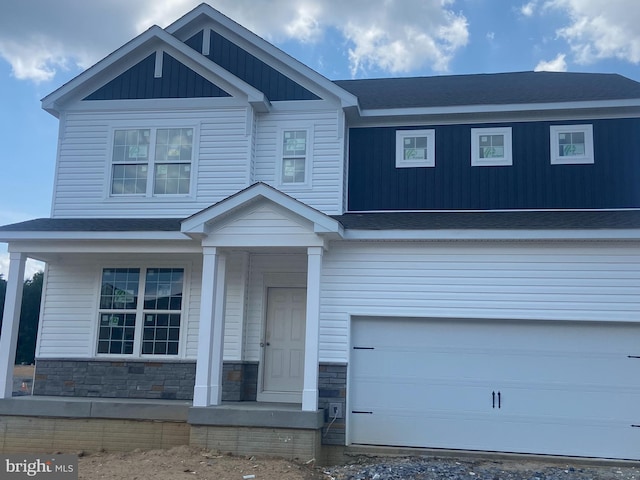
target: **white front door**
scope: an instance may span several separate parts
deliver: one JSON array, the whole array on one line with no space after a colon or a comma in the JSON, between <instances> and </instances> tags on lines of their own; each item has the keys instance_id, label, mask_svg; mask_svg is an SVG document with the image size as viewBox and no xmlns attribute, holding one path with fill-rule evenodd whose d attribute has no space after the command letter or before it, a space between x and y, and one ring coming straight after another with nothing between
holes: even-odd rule
<instances>
[{"instance_id":1,"label":"white front door","mask_svg":"<svg viewBox=\"0 0 640 480\"><path fill-rule=\"evenodd\" d=\"M305 331L306 305L306 288L284 288L268 288L267 297L267 313L265 334L263 342L264 359L262 373L262 391L257 398L261 401L291 402L300 403L303 384Z\"/></svg>"}]
</instances>

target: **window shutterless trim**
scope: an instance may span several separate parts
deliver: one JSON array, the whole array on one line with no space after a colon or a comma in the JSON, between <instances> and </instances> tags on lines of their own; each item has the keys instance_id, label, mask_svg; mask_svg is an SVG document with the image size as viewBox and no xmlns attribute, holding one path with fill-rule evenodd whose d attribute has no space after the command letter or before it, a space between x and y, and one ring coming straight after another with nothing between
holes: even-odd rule
<instances>
[{"instance_id":1,"label":"window shutterless trim","mask_svg":"<svg viewBox=\"0 0 640 480\"><path fill-rule=\"evenodd\" d=\"M429 167L435 167L435 129L428 129L424 130L396 130L396 145L395 164L396 168ZM424 148L426 152L425 158L421 158L409 159L405 158L405 140L416 139L419 138L426 138L426 145ZM419 151L421 148L416 147ZM421 157L421 155L416 156Z\"/></svg>"},{"instance_id":2,"label":"window shutterless trim","mask_svg":"<svg viewBox=\"0 0 640 480\"><path fill-rule=\"evenodd\" d=\"M487 128L471 128L471 166L510 166L513 164L512 153L512 127L491 127ZM503 154L501 157L491 157L481 156L481 148L480 143L483 136L489 137L496 136L502 136L503 140L502 144Z\"/></svg>"},{"instance_id":3,"label":"window shutterless trim","mask_svg":"<svg viewBox=\"0 0 640 480\"><path fill-rule=\"evenodd\" d=\"M197 162L199 155L200 130L199 125L192 122L182 122L178 120L174 122L160 121L155 123L145 119L138 124L129 122L125 123L115 122L111 125L107 149L107 158L105 176L105 198L110 200L117 199L161 199L166 198L177 199L182 198L189 199L195 197ZM164 129L192 129L191 159L189 161L183 160L155 160L157 132ZM115 135L116 131L127 131L129 130L150 130L150 138L147 162L113 161ZM190 165L189 193L155 193L155 178L156 166L173 164ZM143 193L113 193L113 181L114 165L126 165L130 163L147 166L146 191Z\"/></svg>"},{"instance_id":4,"label":"window shutterless trim","mask_svg":"<svg viewBox=\"0 0 640 480\"><path fill-rule=\"evenodd\" d=\"M593 145L593 126L590 124L581 124L579 125L554 125L550 126L550 162L552 165L573 164L591 164L595 163ZM560 155L560 136L563 134L573 134L575 133L582 133L584 136L584 150L583 154L573 155Z\"/></svg>"},{"instance_id":5,"label":"window shutterless trim","mask_svg":"<svg viewBox=\"0 0 640 480\"><path fill-rule=\"evenodd\" d=\"M284 188L290 188L294 189L300 187L307 188L311 187L312 181L312 166L314 133L314 129L312 125L306 124L284 124L279 127L277 133L277 145L276 149L277 161L275 172L276 176L276 184ZM293 132L296 131L306 131L306 150L304 156L300 155L285 155L284 148L284 136L286 132ZM283 177L284 161L288 159L292 160L304 158L304 182L284 182Z\"/></svg>"},{"instance_id":6,"label":"window shutterless trim","mask_svg":"<svg viewBox=\"0 0 640 480\"><path fill-rule=\"evenodd\" d=\"M98 280L96 310L93 339L93 352L95 358L123 358L130 359L134 358L157 359L179 359L186 358L188 323L188 309L190 282L190 264L169 262L146 262L138 264L133 264L118 262L110 262L100 266L97 270ZM118 313L135 314L135 330L133 342L133 353L129 354L117 353L98 353L98 343L100 339L100 325L102 313L109 313L110 309L100 309L103 272L108 269L139 269L138 302L135 309L119 310ZM167 310L145 309L144 300L146 290L147 272L152 269L182 269L183 275L181 307L180 311L174 310ZM180 325L177 355L173 354L142 354L142 348L145 313L156 314L180 314Z\"/></svg>"}]
</instances>

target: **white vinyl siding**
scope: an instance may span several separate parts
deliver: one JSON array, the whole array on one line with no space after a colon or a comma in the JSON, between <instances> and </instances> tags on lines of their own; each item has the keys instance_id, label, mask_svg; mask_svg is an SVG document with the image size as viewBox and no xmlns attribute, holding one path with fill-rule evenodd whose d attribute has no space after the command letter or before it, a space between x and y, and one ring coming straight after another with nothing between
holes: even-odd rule
<instances>
[{"instance_id":1,"label":"white vinyl siding","mask_svg":"<svg viewBox=\"0 0 640 480\"><path fill-rule=\"evenodd\" d=\"M389 316L451 318L635 322L640 318L640 255L638 245L618 244L591 244L547 243L543 244L489 243L482 245L462 243L452 245L419 243L334 243L324 256L321 296L320 361L348 361L349 316Z\"/></svg>"},{"instance_id":2,"label":"white vinyl siding","mask_svg":"<svg viewBox=\"0 0 640 480\"><path fill-rule=\"evenodd\" d=\"M199 311L201 272L201 257L196 255L186 256L163 256L121 254L85 255L76 254L61 256L60 261L47 263L47 272L36 353L36 358L87 358L95 355L97 340L99 294L102 270L106 265L120 267L151 265L162 267L168 266L185 269L185 305L181 335L187 337L180 348L179 358L195 358L197 349L197 331Z\"/></svg>"},{"instance_id":3,"label":"white vinyl siding","mask_svg":"<svg viewBox=\"0 0 640 480\"><path fill-rule=\"evenodd\" d=\"M185 217L211 205L248 186L252 135L247 134L247 107L229 108L213 110L184 110L168 113L151 112L129 113L124 112L102 113L68 113L61 122L62 137L60 141L56 185L52 212L54 217ZM111 133L113 128L158 127L169 128L186 124L197 125L200 133L194 140L194 150L199 155L193 161L195 184L187 198L133 198L129 197L109 198L111 167Z\"/></svg>"},{"instance_id":4,"label":"white vinyl siding","mask_svg":"<svg viewBox=\"0 0 640 480\"><path fill-rule=\"evenodd\" d=\"M205 110L176 110L172 112L70 112L61 117L59 148L52 213L52 217L186 217L217 202L258 181L277 186L277 167L278 133L283 125L299 124L313 132L309 151L314 154L306 163L310 170L309 187L292 184L279 187L286 193L315 208L330 214L342 214L344 151L344 131L338 131L338 110L324 109L309 113L293 111L254 115L253 110L247 107L240 106ZM188 196L181 198L169 197L143 198L122 196L117 198L110 196L112 133L114 128L175 128L190 125L195 127L194 152L198 152L198 157L193 159L194 183Z\"/></svg>"},{"instance_id":5,"label":"white vinyl siding","mask_svg":"<svg viewBox=\"0 0 640 480\"><path fill-rule=\"evenodd\" d=\"M264 182L275 186L282 191L314 208L329 214L342 214L342 204L343 144L344 140L343 133L338 131L337 113L334 109L325 111L276 113L258 115L256 155L255 161L254 180ZM307 149L313 157L307 160L306 167L311 169L307 177L307 185L288 184L282 183L278 177L280 170L275 162L283 160L278 157L281 147L283 130L294 130L298 127L309 130L311 142Z\"/></svg>"},{"instance_id":6,"label":"white vinyl siding","mask_svg":"<svg viewBox=\"0 0 640 480\"><path fill-rule=\"evenodd\" d=\"M87 266L86 259L77 256L65 258L64 262L48 264L43 293L44 297L41 312L36 357L47 358L79 357L86 358L92 355L95 342L94 332L98 317L96 288L98 288L99 279L94 268Z\"/></svg>"}]
</instances>

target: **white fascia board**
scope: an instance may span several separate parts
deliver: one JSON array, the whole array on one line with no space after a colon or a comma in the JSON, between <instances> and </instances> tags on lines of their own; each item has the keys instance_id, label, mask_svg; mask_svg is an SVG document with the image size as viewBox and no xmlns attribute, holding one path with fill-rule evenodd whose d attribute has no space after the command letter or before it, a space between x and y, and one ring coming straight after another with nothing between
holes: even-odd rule
<instances>
[{"instance_id":1,"label":"white fascia board","mask_svg":"<svg viewBox=\"0 0 640 480\"><path fill-rule=\"evenodd\" d=\"M339 99L343 108L358 106L358 100L356 96L340 87L316 71L305 65L236 22L232 20L210 6L203 3L164 29L184 41L200 28L205 27L208 21L216 24L232 35L237 40L242 40L243 45L237 45L244 48L249 47L249 53L256 54L259 59L261 55L266 54L281 64L293 73L297 73L302 78L312 82ZM296 77L290 76L293 80L297 81Z\"/></svg>"},{"instance_id":2,"label":"white fascia board","mask_svg":"<svg viewBox=\"0 0 640 480\"><path fill-rule=\"evenodd\" d=\"M395 240L410 241L440 241L473 240L531 241L540 240L555 240L559 241L568 240L640 240L640 229L607 229L535 230L489 230L467 229L425 230L352 230L346 229L344 235L344 240L378 240L391 241Z\"/></svg>"},{"instance_id":3,"label":"white fascia board","mask_svg":"<svg viewBox=\"0 0 640 480\"><path fill-rule=\"evenodd\" d=\"M8 251L25 253L31 256L41 256L45 257L49 254L60 254L67 253L71 254L92 253L98 254L119 253L131 253L150 254L154 253L167 254L202 254L202 246L197 242L189 241L171 242L153 241L125 241L117 242L110 240L90 241L82 240L72 241L66 240L60 241L32 240L30 241L18 241L9 243Z\"/></svg>"},{"instance_id":4,"label":"white fascia board","mask_svg":"<svg viewBox=\"0 0 640 480\"><path fill-rule=\"evenodd\" d=\"M207 223L217 218L228 215L233 211L244 206L264 198L301 217L306 219L314 224L314 233L343 233L342 225L334 219L262 183L258 183L188 218L182 222L182 232L190 235L205 233Z\"/></svg>"},{"instance_id":5,"label":"white fascia board","mask_svg":"<svg viewBox=\"0 0 640 480\"><path fill-rule=\"evenodd\" d=\"M615 100L547 103L511 104L497 105L471 105L417 108L366 109L360 109L359 113L361 118L390 117L423 116L469 114L500 113L563 110L570 111L584 109L614 109L619 108L640 107L640 98L630 100Z\"/></svg>"},{"instance_id":6,"label":"white fascia board","mask_svg":"<svg viewBox=\"0 0 640 480\"><path fill-rule=\"evenodd\" d=\"M165 51L182 63L226 91L231 94L240 94L247 97L248 101L259 111L268 111L268 101L263 93L230 73L157 26L153 26L64 85L42 99L42 108L58 117L60 107L68 98L77 96L81 90L80 96L89 94L92 89L99 88L96 80L107 81L114 76L112 75L107 78L104 74L121 63L122 67L116 70L120 73L134 65L144 57L135 54L137 50L144 51L143 55L148 55L159 49ZM133 61L125 61L130 56L135 57ZM82 85L90 85L83 89Z\"/></svg>"},{"instance_id":7,"label":"white fascia board","mask_svg":"<svg viewBox=\"0 0 640 480\"><path fill-rule=\"evenodd\" d=\"M180 232L150 232L146 231L138 232L134 231L120 232L100 232L66 231L56 232L44 231L11 231L9 232L0 232L0 242L30 241L35 240L39 241L78 240L82 241L87 240L137 240L154 241L158 240L163 241L189 241L190 239Z\"/></svg>"}]
</instances>

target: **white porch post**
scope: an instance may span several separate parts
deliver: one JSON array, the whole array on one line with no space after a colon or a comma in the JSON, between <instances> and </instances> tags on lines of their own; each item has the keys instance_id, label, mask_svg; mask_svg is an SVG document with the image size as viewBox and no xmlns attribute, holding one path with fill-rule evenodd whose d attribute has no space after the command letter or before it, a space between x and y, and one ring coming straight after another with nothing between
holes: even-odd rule
<instances>
[{"instance_id":1,"label":"white porch post","mask_svg":"<svg viewBox=\"0 0 640 480\"><path fill-rule=\"evenodd\" d=\"M5 299L2 330L0 336L0 398L11 398L13 386L13 371L15 360L17 345L17 341L20 317L26 257L23 253L10 253L10 266L7 286L5 295Z\"/></svg>"},{"instance_id":2,"label":"white porch post","mask_svg":"<svg viewBox=\"0 0 640 480\"><path fill-rule=\"evenodd\" d=\"M222 393L222 378L224 335L225 285L226 258L214 247L204 247L199 335L193 405L200 406L220 405Z\"/></svg>"},{"instance_id":3,"label":"white porch post","mask_svg":"<svg viewBox=\"0 0 640 480\"><path fill-rule=\"evenodd\" d=\"M323 249L320 247L309 247L307 251L308 259L307 282L307 299L305 344L304 377L302 400L302 411L316 411L318 407L318 372L319 350L319 328L320 306L320 291L322 260Z\"/></svg>"}]
</instances>

